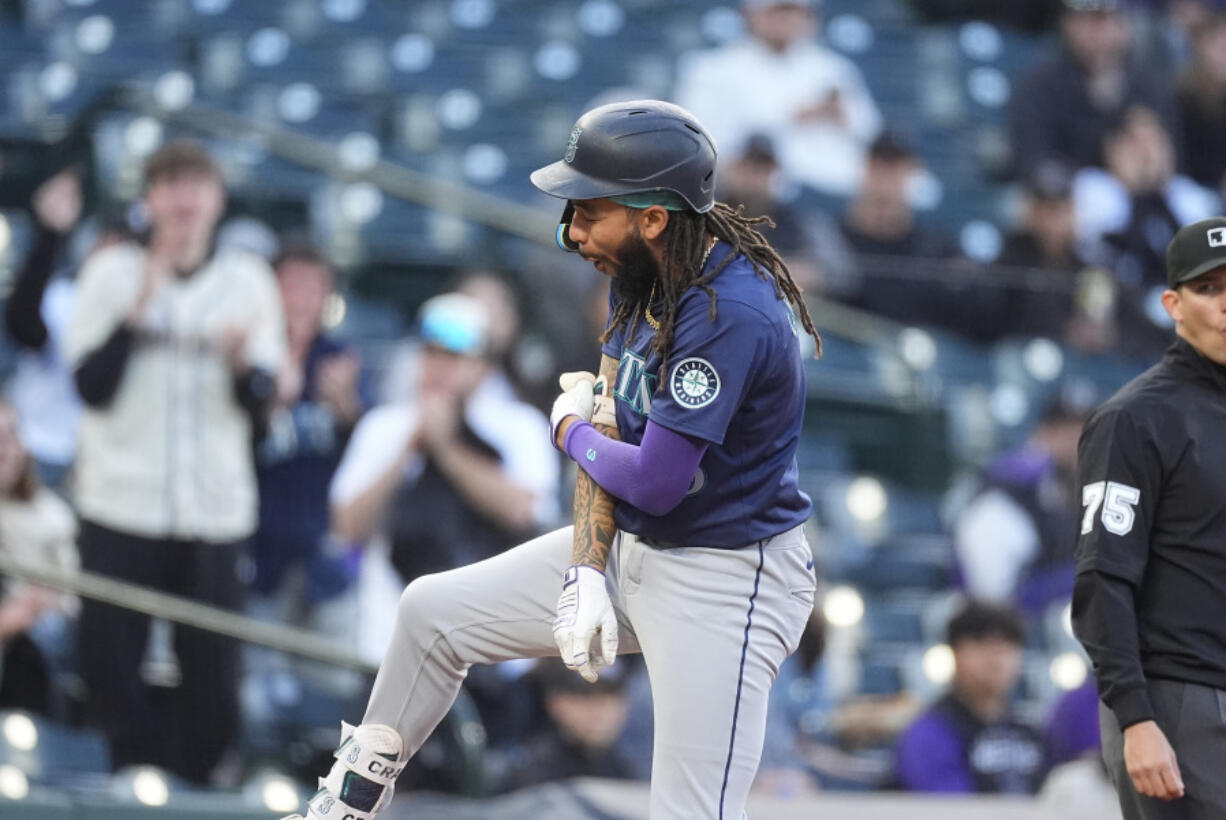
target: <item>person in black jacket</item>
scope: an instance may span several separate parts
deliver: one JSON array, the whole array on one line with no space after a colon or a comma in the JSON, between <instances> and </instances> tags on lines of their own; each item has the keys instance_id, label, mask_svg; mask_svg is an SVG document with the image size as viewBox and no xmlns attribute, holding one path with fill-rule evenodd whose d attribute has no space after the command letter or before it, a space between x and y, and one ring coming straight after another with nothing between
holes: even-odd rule
<instances>
[{"instance_id":1,"label":"person in black jacket","mask_svg":"<svg viewBox=\"0 0 1226 820\"><path fill-rule=\"evenodd\" d=\"M1226 218L1215 217L1181 228L1166 250L1167 284L1162 303L1174 321L1178 337L1160 363L1139 376L1091 415L1080 438L1078 483L1083 512L1076 551L1077 571L1073 600L1073 628L1093 661L1098 686L1104 756L1127 820L1226 817L1226 780L1220 776L1226 752L1226 616L1226 405Z\"/></svg>"},{"instance_id":2,"label":"person in black jacket","mask_svg":"<svg viewBox=\"0 0 1226 820\"><path fill-rule=\"evenodd\" d=\"M74 459L80 410L70 373L61 353L61 341L72 306L74 289L71 278L52 279L69 237L79 222L83 208L82 181L78 170L71 166L43 181L29 203L35 235L4 306L4 325L9 337L22 349L10 390L27 444L41 481L55 490L61 485Z\"/></svg>"},{"instance_id":3,"label":"person in black jacket","mask_svg":"<svg viewBox=\"0 0 1226 820\"><path fill-rule=\"evenodd\" d=\"M621 659L593 684L586 683L554 658L540 659L533 670L548 720L524 746L520 754L511 759L505 785L508 790L516 790L541 783L581 777L593 777L628 780L635 777L632 761L618 743L625 727L631 705L625 690L633 664L631 659Z\"/></svg>"}]
</instances>

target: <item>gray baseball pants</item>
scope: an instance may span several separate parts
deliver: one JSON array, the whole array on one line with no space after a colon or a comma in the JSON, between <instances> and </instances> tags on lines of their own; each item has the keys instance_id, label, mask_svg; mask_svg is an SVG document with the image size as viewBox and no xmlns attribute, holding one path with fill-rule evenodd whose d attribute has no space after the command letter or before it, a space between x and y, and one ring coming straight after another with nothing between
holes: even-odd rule
<instances>
[{"instance_id":1,"label":"gray baseball pants","mask_svg":"<svg viewBox=\"0 0 1226 820\"><path fill-rule=\"evenodd\" d=\"M1099 708L1104 760L1119 798L1125 820L1219 820L1226 817L1226 767L1226 692L1206 686L1151 678L1147 686L1156 721L1173 748L1185 787L1185 797L1169 802L1140 795L1132 784L1123 759L1123 736L1113 713L1101 702Z\"/></svg>"},{"instance_id":2,"label":"gray baseball pants","mask_svg":"<svg viewBox=\"0 0 1226 820\"><path fill-rule=\"evenodd\" d=\"M655 729L650 806L651 820L741 820L763 746L769 690L784 659L795 649L813 606L815 583L811 550L800 526L781 535L737 549L656 548L628 533L618 532L606 572L608 589L619 618L619 653L642 652L652 687ZM388 724L399 731L409 755L416 752L448 711L471 664L556 655L552 626L562 575L571 562L573 528L567 526L476 564L414 580L402 595L392 640L375 683L363 722Z\"/></svg>"}]
</instances>

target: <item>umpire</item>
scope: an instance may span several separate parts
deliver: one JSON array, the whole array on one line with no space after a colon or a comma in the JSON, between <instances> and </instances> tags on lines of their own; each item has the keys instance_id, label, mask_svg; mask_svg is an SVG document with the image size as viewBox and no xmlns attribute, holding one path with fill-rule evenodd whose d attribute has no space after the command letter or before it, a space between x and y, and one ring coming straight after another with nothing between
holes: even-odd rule
<instances>
[{"instance_id":1,"label":"umpire","mask_svg":"<svg viewBox=\"0 0 1226 820\"><path fill-rule=\"evenodd\" d=\"M1185 226L1166 249L1167 285L1162 300L1179 336L1158 364L1138 377L1093 413L1081 434L1078 471L1083 513L1076 552L1077 574L1073 599L1074 630L1092 659L1099 692L1103 754L1126 820L1166 818L1201 820L1226 817L1226 574L1226 218L1217 217Z\"/></svg>"}]
</instances>

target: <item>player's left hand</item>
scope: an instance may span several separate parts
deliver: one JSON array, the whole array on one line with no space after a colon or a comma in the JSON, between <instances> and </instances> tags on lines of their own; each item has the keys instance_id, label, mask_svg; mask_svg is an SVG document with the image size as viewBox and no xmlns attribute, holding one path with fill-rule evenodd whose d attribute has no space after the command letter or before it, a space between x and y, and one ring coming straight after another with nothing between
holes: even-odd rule
<instances>
[{"instance_id":1,"label":"player's left hand","mask_svg":"<svg viewBox=\"0 0 1226 820\"><path fill-rule=\"evenodd\" d=\"M564 577L562 593L559 598L553 632L562 659L567 667L578 672L589 683L597 682L600 667L614 664L618 645L618 627L616 615L605 585L606 579L604 573L588 564L569 567ZM600 653L592 656L591 642L599 630L600 636Z\"/></svg>"}]
</instances>

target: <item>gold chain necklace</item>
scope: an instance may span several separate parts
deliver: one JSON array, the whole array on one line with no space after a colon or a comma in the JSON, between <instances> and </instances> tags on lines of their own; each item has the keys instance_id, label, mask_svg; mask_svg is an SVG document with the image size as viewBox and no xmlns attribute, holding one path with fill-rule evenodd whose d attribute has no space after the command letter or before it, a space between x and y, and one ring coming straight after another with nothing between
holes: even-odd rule
<instances>
[{"instance_id":1,"label":"gold chain necklace","mask_svg":"<svg viewBox=\"0 0 1226 820\"><path fill-rule=\"evenodd\" d=\"M651 312L651 305L655 300L658 284L654 283L648 300L644 307L644 317L650 327L655 331L659 331L662 327L659 321ZM719 241L717 237L712 237L708 242L705 252L700 263L700 271L704 268L711 253L714 247Z\"/></svg>"}]
</instances>

